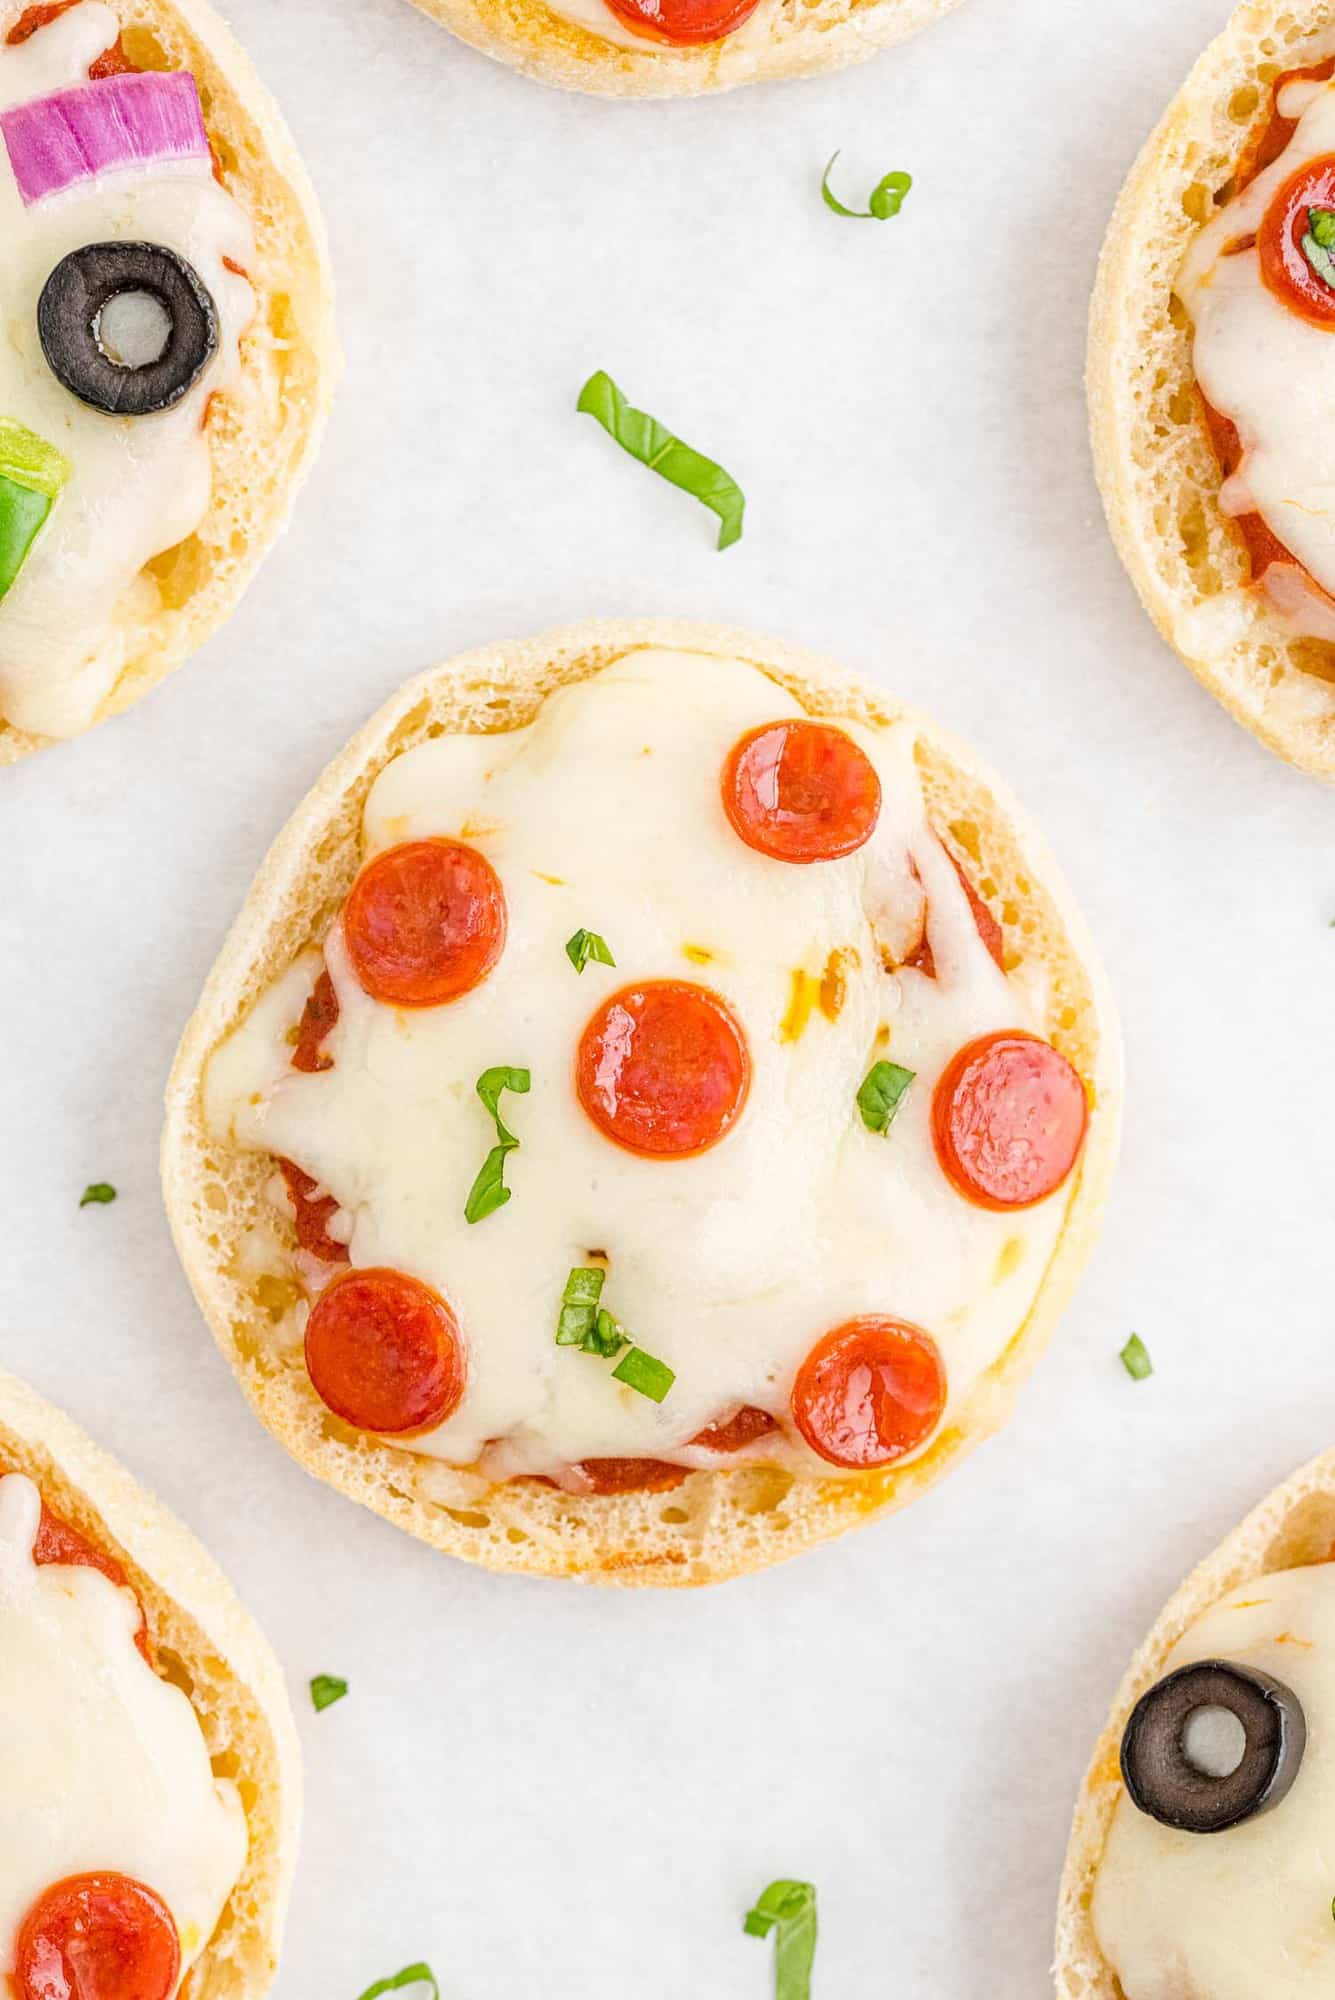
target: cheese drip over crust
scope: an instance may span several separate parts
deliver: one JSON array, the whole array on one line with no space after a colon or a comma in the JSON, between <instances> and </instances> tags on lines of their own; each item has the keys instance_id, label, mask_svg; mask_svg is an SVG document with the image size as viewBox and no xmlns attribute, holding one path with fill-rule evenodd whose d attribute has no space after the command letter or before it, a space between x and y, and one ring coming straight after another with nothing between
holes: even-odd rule
<instances>
[{"instance_id":1,"label":"cheese drip over crust","mask_svg":"<svg viewBox=\"0 0 1335 2000\"><path fill-rule=\"evenodd\" d=\"M16 1938L24 1917L45 1891L71 1875L103 1871L123 1873L156 1892L171 1910L180 1940L183 1976L205 1948L244 1864L247 1848L245 1815L233 1784L215 1779L199 1724L186 1696L151 1670L135 1645L140 1613L132 1594L90 1567L33 1562L41 1500L29 1479L13 1474L0 1478L0 1965L0 1977L14 1972Z\"/></svg>"},{"instance_id":2,"label":"cheese drip over crust","mask_svg":"<svg viewBox=\"0 0 1335 2000\"><path fill-rule=\"evenodd\" d=\"M254 293L242 273L255 260L250 220L202 161L126 168L24 207L5 145L0 145L0 417L18 421L64 454L72 470L14 583L0 602L0 717L17 728L54 738L72 735L90 725L132 654L133 643L157 608L157 587L143 566L193 533L206 513L212 489L212 459L204 418L211 395L235 387L240 374L239 342L254 313ZM82 403L52 374L37 334L37 304L46 280L64 256L86 245L122 239L164 245L191 263L216 303L219 331L218 352L189 392L169 410L140 417L111 417ZM0 110L88 81L89 66L117 39L118 17L102 0L86 0L14 47L0 42Z\"/></svg>"},{"instance_id":3,"label":"cheese drip over crust","mask_svg":"<svg viewBox=\"0 0 1335 2000\"><path fill-rule=\"evenodd\" d=\"M1293 80L1278 93L1277 110L1299 122L1284 152L1220 210L1194 238L1175 287L1194 324L1193 367L1206 401L1235 424L1244 456L1221 490L1220 505L1230 517L1256 512L1302 567L1276 562L1263 574L1262 587L1272 608L1293 631L1335 641L1335 608L1321 593L1335 593L1335 328L1313 324L1289 308L1264 283L1254 238L1276 193L1306 162L1335 152L1335 83Z\"/></svg>"},{"instance_id":4,"label":"cheese drip over crust","mask_svg":"<svg viewBox=\"0 0 1335 2000\"><path fill-rule=\"evenodd\" d=\"M849 857L801 867L747 847L729 824L719 794L724 759L747 730L804 712L784 690L743 662L646 649L548 697L531 725L499 736L443 736L401 755L380 774L365 805L364 855L432 834L468 841L496 868L509 906L509 940L491 976L451 1005L406 1012L372 1001L354 978L338 921L323 944L341 1015L324 1045L333 1068L309 1075L291 1069L292 1032L321 961L308 952L266 994L209 1065L205 1108L215 1134L295 1162L342 1205L331 1226L357 1266L388 1265L426 1281L451 1304L467 1351L467 1392L450 1418L402 1447L501 1476L561 1473L584 1458L646 1457L702 1467L720 1462L688 1441L744 1404L787 1422L795 1370L824 1333L859 1315L887 1314L922 1326L939 1346L949 1382L945 1424L1022 1326L1061 1231L1071 1185L1021 1214L984 1211L957 1195L938 1166L929 1126L933 1083L962 1044L987 1031L1038 1026L1042 997L999 970L982 942L953 864L927 820L909 725L877 730L840 723L876 766L883 793L874 835ZM575 1054L585 1022L618 986L654 979L691 979L723 997L747 1035L752 1069L749 1098L730 1132L706 1153L667 1161L632 1156L598 1132L575 1095ZM677 1380L661 1405L615 1381L607 1360L553 1343L566 1275L605 1257L604 1303L638 1344L673 1368ZM501 1106L521 1145L508 1158L509 1205L470 1227L464 1201L496 1134L473 1089L484 1069L527 1066L533 1088ZM878 1058L917 1073L887 1135L867 1130L856 1092ZM815 1476L837 1476L790 1429L750 1448ZM580 927L605 937L617 963L574 973L564 945ZM937 978L902 965L923 935L924 912ZM293 1366L300 1319L285 1330Z\"/></svg>"},{"instance_id":5,"label":"cheese drip over crust","mask_svg":"<svg viewBox=\"0 0 1335 2000\"><path fill-rule=\"evenodd\" d=\"M1159 1677L1189 1663L1218 1658L1266 1673L1288 1686L1302 1704L1308 1725L1305 1753L1292 1788L1273 1809L1225 1832L1203 1835L1176 1832L1138 1811L1124 1793L1118 1802L1094 1890L1092 1914L1100 1948L1130 2000L1322 2000L1335 1989L1335 1926L1330 1915L1335 1846L1335 1564L1271 1574L1236 1589L1199 1619L1167 1657Z\"/></svg>"}]
</instances>

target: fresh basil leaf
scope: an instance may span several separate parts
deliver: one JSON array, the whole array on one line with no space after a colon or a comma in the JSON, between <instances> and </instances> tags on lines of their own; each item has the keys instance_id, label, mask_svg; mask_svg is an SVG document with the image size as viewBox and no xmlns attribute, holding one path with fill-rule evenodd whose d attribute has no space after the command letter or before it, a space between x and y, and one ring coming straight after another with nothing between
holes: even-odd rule
<instances>
[{"instance_id":1,"label":"fresh basil leaf","mask_svg":"<svg viewBox=\"0 0 1335 2000\"><path fill-rule=\"evenodd\" d=\"M1335 210L1321 207L1310 207L1308 213L1308 229L1318 245L1325 249L1335 248Z\"/></svg>"},{"instance_id":2,"label":"fresh basil leaf","mask_svg":"<svg viewBox=\"0 0 1335 2000\"><path fill-rule=\"evenodd\" d=\"M829 176L840 154L837 150L826 166L821 185L822 196L827 206L838 215L853 219L871 219L886 220L898 214L913 183L911 174L898 170L887 173L871 192L867 209L862 211L854 210L846 206L835 197L829 186Z\"/></svg>"},{"instance_id":3,"label":"fresh basil leaf","mask_svg":"<svg viewBox=\"0 0 1335 2000\"><path fill-rule=\"evenodd\" d=\"M117 1189L110 1183L95 1183L87 1186L82 1195L79 1204L80 1208L89 1204L106 1205L117 1200Z\"/></svg>"},{"instance_id":4,"label":"fresh basil leaf","mask_svg":"<svg viewBox=\"0 0 1335 2000\"><path fill-rule=\"evenodd\" d=\"M875 1063L857 1092L856 1101L864 1124L870 1132L882 1134L887 1132L916 1073L897 1064L883 1060Z\"/></svg>"},{"instance_id":5,"label":"fresh basil leaf","mask_svg":"<svg viewBox=\"0 0 1335 2000\"><path fill-rule=\"evenodd\" d=\"M509 1201L511 1192L504 1184L505 1157L518 1146L519 1140L504 1124L498 1109L501 1093L506 1090L525 1095L531 1086L530 1072L524 1068L498 1066L487 1069L479 1078L476 1085L477 1095L495 1122L498 1142L488 1154L472 1185L464 1210L466 1222L474 1223L486 1218Z\"/></svg>"},{"instance_id":6,"label":"fresh basil leaf","mask_svg":"<svg viewBox=\"0 0 1335 2000\"><path fill-rule=\"evenodd\" d=\"M1311 269L1328 287L1335 289L1335 253L1318 239L1314 231L1309 229L1301 238L1301 249Z\"/></svg>"},{"instance_id":7,"label":"fresh basil leaf","mask_svg":"<svg viewBox=\"0 0 1335 2000\"><path fill-rule=\"evenodd\" d=\"M313 1705L317 1713L322 1711L347 1695L349 1683L344 1679L336 1676L321 1674L312 1678L310 1682L310 1691Z\"/></svg>"},{"instance_id":8,"label":"fresh basil leaf","mask_svg":"<svg viewBox=\"0 0 1335 2000\"><path fill-rule=\"evenodd\" d=\"M599 1267L575 1267L570 1270L563 1293L556 1334L556 1344L588 1348L589 1341L595 1332L599 1301L606 1273Z\"/></svg>"},{"instance_id":9,"label":"fresh basil leaf","mask_svg":"<svg viewBox=\"0 0 1335 2000\"><path fill-rule=\"evenodd\" d=\"M723 550L741 538L745 501L740 487L722 467L684 443L653 417L629 405L619 388L604 371L596 371L584 384L577 402L577 412L591 414L629 455L701 502L718 516L720 525L717 548Z\"/></svg>"},{"instance_id":10,"label":"fresh basil leaf","mask_svg":"<svg viewBox=\"0 0 1335 2000\"><path fill-rule=\"evenodd\" d=\"M1144 1380L1153 1374L1153 1365L1148 1350L1138 1334L1133 1334L1120 1353L1120 1358L1129 1376L1136 1381Z\"/></svg>"},{"instance_id":11,"label":"fresh basil leaf","mask_svg":"<svg viewBox=\"0 0 1335 2000\"><path fill-rule=\"evenodd\" d=\"M614 968L615 960L604 938L598 933L581 928L575 932L565 945L565 951L576 972L580 974L591 960Z\"/></svg>"},{"instance_id":12,"label":"fresh basil leaf","mask_svg":"<svg viewBox=\"0 0 1335 2000\"><path fill-rule=\"evenodd\" d=\"M430 1967L424 1961L404 1968L398 1973L374 1983L360 1996L358 2000L380 2000L383 1995L415 1985L421 1984L429 1988L428 2000L440 2000L440 1991L438 1983Z\"/></svg>"},{"instance_id":13,"label":"fresh basil leaf","mask_svg":"<svg viewBox=\"0 0 1335 2000\"><path fill-rule=\"evenodd\" d=\"M662 1403L676 1380L675 1373L665 1363L638 1347L632 1346L613 1371L614 1378L657 1403Z\"/></svg>"},{"instance_id":14,"label":"fresh basil leaf","mask_svg":"<svg viewBox=\"0 0 1335 2000\"><path fill-rule=\"evenodd\" d=\"M775 2000L810 2000L812 1968L817 1940L816 1891L813 1884L781 1879L768 1885L744 1920L745 1933L762 1938L775 1931Z\"/></svg>"}]
</instances>

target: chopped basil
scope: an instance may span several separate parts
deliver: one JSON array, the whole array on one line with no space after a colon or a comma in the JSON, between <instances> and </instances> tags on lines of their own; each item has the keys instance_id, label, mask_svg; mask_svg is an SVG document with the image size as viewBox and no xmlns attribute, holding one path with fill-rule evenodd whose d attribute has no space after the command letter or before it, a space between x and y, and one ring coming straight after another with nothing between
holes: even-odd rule
<instances>
[{"instance_id":1,"label":"chopped basil","mask_svg":"<svg viewBox=\"0 0 1335 2000\"><path fill-rule=\"evenodd\" d=\"M912 176L905 171L888 172L870 193L868 209L860 212L847 207L834 196L829 186L829 175L840 154L837 150L827 165L821 184L822 195L827 207L840 216L856 219L889 219L898 214L906 197L912 186Z\"/></svg>"},{"instance_id":2,"label":"chopped basil","mask_svg":"<svg viewBox=\"0 0 1335 2000\"><path fill-rule=\"evenodd\" d=\"M465 1218L471 1224L483 1219L507 1203L512 1193L503 1183L505 1157L520 1143L505 1125L498 1110L500 1095L505 1089L523 1095L529 1091L531 1082L530 1072L524 1068L499 1066L487 1069L476 1082L477 1095L495 1122L498 1142L488 1154L472 1186L465 1207Z\"/></svg>"},{"instance_id":3,"label":"chopped basil","mask_svg":"<svg viewBox=\"0 0 1335 2000\"><path fill-rule=\"evenodd\" d=\"M615 960L604 938L597 933L580 927L565 944L565 951L576 972L580 974L591 960L614 968Z\"/></svg>"},{"instance_id":4,"label":"chopped basil","mask_svg":"<svg viewBox=\"0 0 1335 2000\"><path fill-rule=\"evenodd\" d=\"M684 443L649 414L630 407L619 388L604 371L596 371L582 387L576 411L592 415L630 456L697 499L719 517L720 528L717 546L720 552L741 538L745 500L740 488L722 467Z\"/></svg>"},{"instance_id":5,"label":"chopped basil","mask_svg":"<svg viewBox=\"0 0 1335 2000\"><path fill-rule=\"evenodd\" d=\"M117 1189L110 1183L95 1183L86 1186L79 1203L80 1208L92 1204L105 1205L114 1202L117 1198Z\"/></svg>"},{"instance_id":6,"label":"chopped basil","mask_svg":"<svg viewBox=\"0 0 1335 2000\"><path fill-rule=\"evenodd\" d=\"M348 1694L348 1682L344 1679L336 1676L321 1674L312 1678L310 1682L310 1693L315 1710L319 1713Z\"/></svg>"},{"instance_id":7,"label":"chopped basil","mask_svg":"<svg viewBox=\"0 0 1335 2000\"><path fill-rule=\"evenodd\" d=\"M1335 289L1335 223L1335 210L1311 206L1308 211L1308 228L1301 240L1301 248L1311 268L1325 284Z\"/></svg>"},{"instance_id":8,"label":"chopped basil","mask_svg":"<svg viewBox=\"0 0 1335 2000\"><path fill-rule=\"evenodd\" d=\"M811 1975L817 1939L816 1891L813 1884L781 1879L770 1884L744 1919L744 1929L747 1935L765 1938L775 1929L775 2000L810 2000Z\"/></svg>"},{"instance_id":9,"label":"chopped basil","mask_svg":"<svg viewBox=\"0 0 1335 2000\"><path fill-rule=\"evenodd\" d=\"M360 2000L380 2000L380 1996L411 1986L420 1984L429 1987L428 2000L440 2000L440 1991L438 1983L430 1967L423 1961L405 1968L397 1974L375 1982L360 1996Z\"/></svg>"},{"instance_id":10,"label":"chopped basil","mask_svg":"<svg viewBox=\"0 0 1335 2000\"><path fill-rule=\"evenodd\" d=\"M858 1090L856 1100L864 1124L873 1134L887 1132L916 1073L895 1063L883 1060L875 1063Z\"/></svg>"},{"instance_id":11,"label":"chopped basil","mask_svg":"<svg viewBox=\"0 0 1335 2000\"><path fill-rule=\"evenodd\" d=\"M580 1347L588 1351L599 1351L589 1346L596 1327L599 1300L606 1275L599 1267L575 1267L570 1270L563 1293L555 1338L557 1344Z\"/></svg>"},{"instance_id":12,"label":"chopped basil","mask_svg":"<svg viewBox=\"0 0 1335 2000\"><path fill-rule=\"evenodd\" d=\"M1138 1334L1133 1334L1120 1353L1120 1358L1129 1376L1137 1381L1150 1377L1154 1372L1151 1358L1147 1349Z\"/></svg>"},{"instance_id":13,"label":"chopped basil","mask_svg":"<svg viewBox=\"0 0 1335 2000\"><path fill-rule=\"evenodd\" d=\"M675 1381L675 1372L664 1363L637 1346L632 1346L613 1371L613 1378L657 1403L662 1403Z\"/></svg>"}]
</instances>

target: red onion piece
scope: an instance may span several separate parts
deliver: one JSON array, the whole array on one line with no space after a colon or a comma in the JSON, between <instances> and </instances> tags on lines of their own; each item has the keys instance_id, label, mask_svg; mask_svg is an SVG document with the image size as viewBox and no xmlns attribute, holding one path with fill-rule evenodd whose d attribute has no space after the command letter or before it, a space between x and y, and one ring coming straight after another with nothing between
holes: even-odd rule
<instances>
[{"instance_id":1,"label":"red onion piece","mask_svg":"<svg viewBox=\"0 0 1335 2000\"><path fill-rule=\"evenodd\" d=\"M0 112L0 127L24 206L116 169L192 160L208 165L210 156L195 79L188 71L121 74L66 89Z\"/></svg>"}]
</instances>

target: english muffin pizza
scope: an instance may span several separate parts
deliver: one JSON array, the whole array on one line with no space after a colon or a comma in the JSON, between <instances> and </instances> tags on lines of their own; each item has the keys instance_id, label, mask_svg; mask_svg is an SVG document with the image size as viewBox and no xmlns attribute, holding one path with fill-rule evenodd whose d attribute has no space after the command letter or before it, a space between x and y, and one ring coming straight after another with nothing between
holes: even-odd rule
<instances>
[{"instance_id":1,"label":"english muffin pizza","mask_svg":"<svg viewBox=\"0 0 1335 2000\"><path fill-rule=\"evenodd\" d=\"M168 1092L165 1191L181 1255L216 1336L263 1421L309 1469L439 1547L499 1568L657 1583L703 1582L773 1562L916 1495L1001 1420L1068 1290L1094 1231L1115 1146L1118 1039L1102 976L1078 915L1036 836L998 785L940 731L803 654L733 632L648 622L589 626L471 654L408 684L331 767L273 847L186 1032Z\"/></svg>"},{"instance_id":2,"label":"english muffin pizza","mask_svg":"<svg viewBox=\"0 0 1335 2000\"><path fill-rule=\"evenodd\" d=\"M473 47L545 83L608 96L653 97L693 94L845 67L911 36L958 4L958 0L417 0L421 7Z\"/></svg>"},{"instance_id":3,"label":"english muffin pizza","mask_svg":"<svg viewBox=\"0 0 1335 2000\"><path fill-rule=\"evenodd\" d=\"M1335 1786L1335 1455L1328 1452L1276 1491L1184 1584L1167 1606L1126 1675L1081 1793L1062 1889L1055 1973L1060 2000L1163 2000L1180 1995L1226 2000L1317 2000L1335 1987L1335 1928L1329 1831Z\"/></svg>"},{"instance_id":4,"label":"english muffin pizza","mask_svg":"<svg viewBox=\"0 0 1335 2000\"><path fill-rule=\"evenodd\" d=\"M1196 675L1257 736L1293 763L1327 778L1335 776L1335 523L1329 417L1335 409L1335 0L1248 0L1198 63L1137 161L1121 196L1103 253L1091 320L1089 386L1096 465L1115 541L1152 618Z\"/></svg>"},{"instance_id":5,"label":"english muffin pizza","mask_svg":"<svg viewBox=\"0 0 1335 2000\"><path fill-rule=\"evenodd\" d=\"M8 337L0 348L0 763L79 731L135 701L209 635L231 608L282 524L321 427L336 360L323 232L303 169L274 107L232 38L202 0L51 0L24 8L0 1L0 273Z\"/></svg>"},{"instance_id":6,"label":"english muffin pizza","mask_svg":"<svg viewBox=\"0 0 1335 2000\"><path fill-rule=\"evenodd\" d=\"M295 1733L276 1661L219 1572L195 1541L66 1419L12 1377L0 1375L0 1987L16 2000L255 2000L269 1990L276 1965L297 1835L299 1775Z\"/></svg>"}]
</instances>

